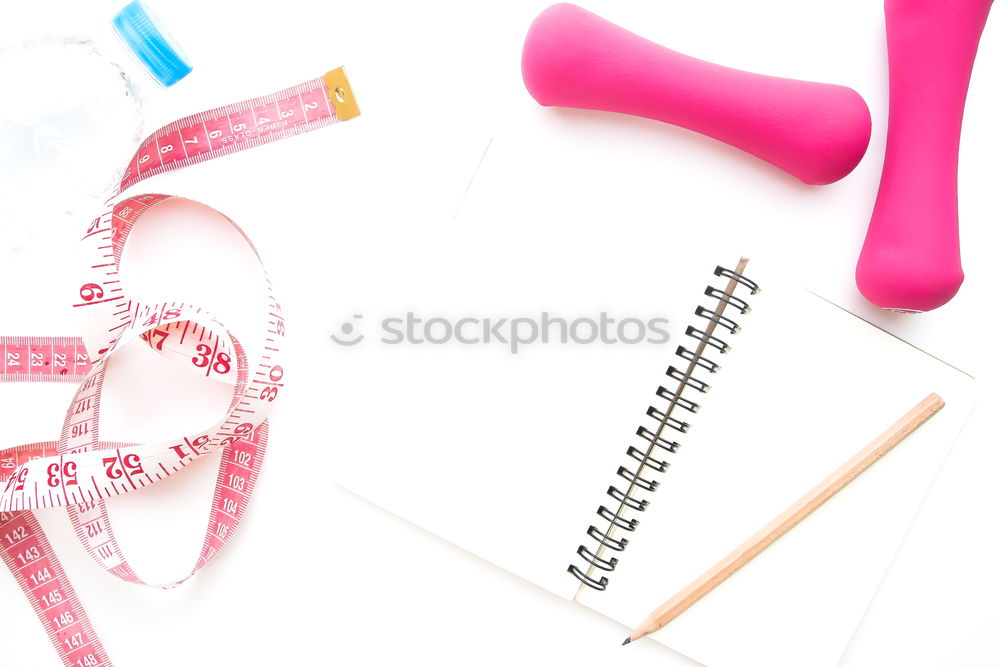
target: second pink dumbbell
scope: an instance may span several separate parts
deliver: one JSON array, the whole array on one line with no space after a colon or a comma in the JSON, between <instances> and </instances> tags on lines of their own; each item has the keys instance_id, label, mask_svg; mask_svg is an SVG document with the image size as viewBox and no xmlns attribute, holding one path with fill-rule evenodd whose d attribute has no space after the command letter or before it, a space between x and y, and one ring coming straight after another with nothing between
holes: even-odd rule
<instances>
[{"instance_id":1,"label":"second pink dumbbell","mask_svg":"<svg viewBox=\"0 0 1000 667\"><path fill-rule=\"evenodd\" d=\"M873 303L883 308L907 312L922 312L942 306L956 294L964 279L960 258L957 185L958 153L964 107L973 65L992 0L885 0L885 8L890 77L890 107L885 163L875 207L856 271L857 288Z\"/></svg>"}]
</instances>

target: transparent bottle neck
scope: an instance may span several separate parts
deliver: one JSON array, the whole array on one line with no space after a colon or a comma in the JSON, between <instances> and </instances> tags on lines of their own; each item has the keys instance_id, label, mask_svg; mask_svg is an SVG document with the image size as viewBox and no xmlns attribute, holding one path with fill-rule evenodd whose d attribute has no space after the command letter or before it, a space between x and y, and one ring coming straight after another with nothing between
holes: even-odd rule
<instances>
[{"instance_id":1,"label":"transparent bottle neck","mask_svg":"<svg viewBox=\"0 0 1000 667\"><path fill-rule=\"evenodd\" d=\"M95 37L95 43L100 53L109 61L116 65L125 77L127 83L133 90L141 102L145 103L159 96L166 89L141 62L133 50L125 41L117 30L109 22L103 26L101 30Z\"/></svg>"}]
</instances>

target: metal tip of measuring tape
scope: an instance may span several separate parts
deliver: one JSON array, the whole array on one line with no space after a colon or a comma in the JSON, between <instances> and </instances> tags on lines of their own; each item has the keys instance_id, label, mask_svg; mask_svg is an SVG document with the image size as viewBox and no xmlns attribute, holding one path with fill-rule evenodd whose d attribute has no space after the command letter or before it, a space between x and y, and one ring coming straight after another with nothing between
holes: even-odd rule
<instances>
[{"instance_id":1,"label":"metal tip of measuring tape","mask_svg":"<svg viewBox=\"0 0 1000 667\"><path fill-rule=\"evenodd\" d=\"M335 114L338 120L347 120L360 115L360 111L343 66L325 73L323 80L329 99L335 110Z\"/></svg>"}]
</instances>

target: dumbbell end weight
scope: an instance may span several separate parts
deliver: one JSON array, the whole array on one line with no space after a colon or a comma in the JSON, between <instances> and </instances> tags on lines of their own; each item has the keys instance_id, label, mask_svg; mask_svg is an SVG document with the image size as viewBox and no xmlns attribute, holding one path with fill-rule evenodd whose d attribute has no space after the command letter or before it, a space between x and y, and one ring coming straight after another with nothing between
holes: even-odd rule
<instances>
[{"instance_id":1,"label":"dumbbell end weight","mask_svg":"<svg viewBox=\"0 0 1000 667\"><path fill-rule=\"evenodd\" d=\"M941 248L916 247L912 244L871 246L867 244L856 270L856 283L863 296L878 307L903 313L922 313L941 307L955 296L963 283L964 275L957 253Z\"/></svg>"}]
</instances>

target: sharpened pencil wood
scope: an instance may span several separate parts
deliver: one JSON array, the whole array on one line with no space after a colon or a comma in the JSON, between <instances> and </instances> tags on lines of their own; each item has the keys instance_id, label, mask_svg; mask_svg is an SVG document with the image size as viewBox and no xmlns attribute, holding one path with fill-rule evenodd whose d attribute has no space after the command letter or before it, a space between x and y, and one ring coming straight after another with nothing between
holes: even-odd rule
<instances>
[{"instance_id":1,"label":"sharpened pencil wood","mask_svg":"<svg viewBox=\"0 0 1000 667\"><path fill-rule=\"evenodd\" d=\"M874 464L944 407L944 401L933 392L886 430L749 539L655 610L631 633L624 643L629 643L658 630L673 620L758 555Z\"/></svg>"}]
</instances>

